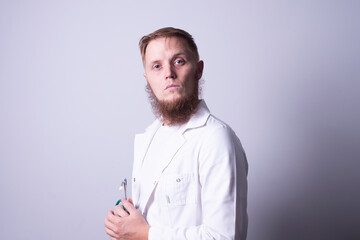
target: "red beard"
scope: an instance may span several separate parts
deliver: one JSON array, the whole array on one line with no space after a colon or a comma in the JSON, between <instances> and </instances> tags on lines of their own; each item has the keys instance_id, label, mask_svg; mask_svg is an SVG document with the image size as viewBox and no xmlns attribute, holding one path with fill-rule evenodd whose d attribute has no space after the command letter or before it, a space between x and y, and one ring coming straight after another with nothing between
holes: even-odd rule
<instances>
[{"instance_id":1,"label":"red beard","mask_svg":"<svg viewBox=\"0 0 360 240\"><path fill-rule=\"evenodd\" d=\"M178 125L186 123L195 112L198 105L200 101L198 97L199 91L199 81L195 80L194 89L192 94L188 96L183 97L175 101L169 102L162 101L158 100L151 88L149 84L146 85L146 91L154 113L157 118L162 118L163 122L166 122L166 125Z\"/></svg>"}]
</instances>

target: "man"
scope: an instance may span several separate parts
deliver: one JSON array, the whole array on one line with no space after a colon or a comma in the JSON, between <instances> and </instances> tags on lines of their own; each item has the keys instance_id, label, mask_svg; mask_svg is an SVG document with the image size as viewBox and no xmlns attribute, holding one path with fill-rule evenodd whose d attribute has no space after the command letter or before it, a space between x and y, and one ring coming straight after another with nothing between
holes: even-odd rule
<instances>
[{"instance_id":1,"label":"man","mask_svg":"<svg viewBox=\"0 0 360 240\"><path fill-rule=\"evenodd\" d=\"M149 126L144 134L137 135L135 139L135 147L132 186L133 200L122 199L123 206L116 206L114 210L109 212L105 220L106 233L113 239L236 239L245 240L247 229L247 161L240 142L230 127L210 114L204 100L199 100L199 83L203 70L203 61L200 61L197 47L191 35L183 30L172 28L163 28L143 37L139 42L150 101L157 119Z\"/></svg>"}]
</instances>

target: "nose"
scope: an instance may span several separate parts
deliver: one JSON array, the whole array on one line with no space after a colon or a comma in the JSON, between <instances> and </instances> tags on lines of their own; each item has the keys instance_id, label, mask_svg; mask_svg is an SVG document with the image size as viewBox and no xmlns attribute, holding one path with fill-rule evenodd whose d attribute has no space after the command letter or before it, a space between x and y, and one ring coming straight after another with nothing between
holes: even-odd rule
<instances>
[{"instance_id":1,"label":"nose","mask_svg":"<svg viewBox=\"0 0 360 240\"><path fill-rule=\"evenodd\" d=\"M174 68L175 67L170 64L169 63L166 67L165 71L165 75L166 79L175 79L177 77L174 69Z\"/></svg>"}]
</instances>

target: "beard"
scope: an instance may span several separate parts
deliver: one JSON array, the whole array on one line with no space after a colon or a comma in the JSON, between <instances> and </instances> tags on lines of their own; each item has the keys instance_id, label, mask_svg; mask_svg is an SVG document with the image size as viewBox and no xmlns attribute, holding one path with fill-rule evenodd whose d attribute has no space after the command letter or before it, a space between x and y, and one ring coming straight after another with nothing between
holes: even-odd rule
<instances>
[{"instance_id":1,"label":"beard","mask_svg":"<svg viewBox=\"0 0 360 240\"><path fill-rule=\"evenodd\" d=\"M194 114L200 101L199 98L199 90L200 92L199 84L199 80L195 80L194 87L192 94L173 101L167 101L159 100L155 95L149 84L147 82L146 89L147 94L148 92L148 97L151 104L154 115L158 118L163 120L163 122L166 121L166 125L178 125L183 124L189 121L190 117Z\"/></svg>"}]
</instances>

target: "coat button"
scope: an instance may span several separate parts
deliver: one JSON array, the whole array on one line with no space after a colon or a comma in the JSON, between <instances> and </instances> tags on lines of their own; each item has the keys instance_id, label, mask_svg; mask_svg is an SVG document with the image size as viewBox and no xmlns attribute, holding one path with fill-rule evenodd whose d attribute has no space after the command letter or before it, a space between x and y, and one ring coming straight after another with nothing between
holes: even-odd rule
<instances>
[{"instance_id":1,"label":"coat button","mask_svg":"<svg viewBox=\"0 0 360 240\"><path fill-rule=\"evenodd\" d=\"M176 182L180 182L181 180L182 179L178 178L177 177Z\"/></svg>"},{"instance_id":2,"label":"coat button","mask_svg":"<svg viewBox=\"0 0 360 240\"><path fill-rule=\"evenodd\" d=\"M137 181L136 180L136 178L133 178L133 182Z\"/></svg>"}]
</instances>

